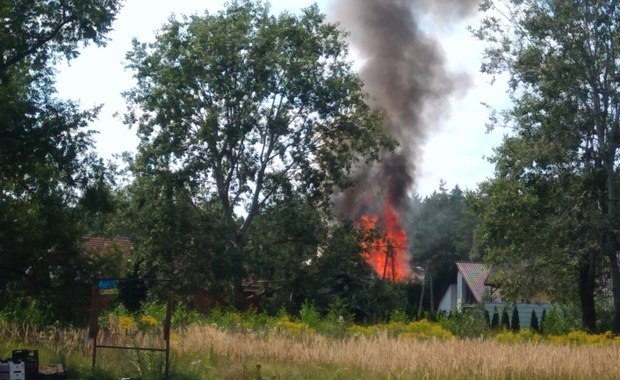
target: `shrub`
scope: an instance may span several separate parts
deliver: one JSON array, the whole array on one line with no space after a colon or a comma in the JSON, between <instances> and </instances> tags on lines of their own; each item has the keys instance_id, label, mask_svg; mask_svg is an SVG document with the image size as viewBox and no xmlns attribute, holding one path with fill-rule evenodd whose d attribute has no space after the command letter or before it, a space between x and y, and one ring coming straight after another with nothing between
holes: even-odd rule
<instances>
[{"instance_id":1,"label":"shrub","mask_svg":"<svg viewBox=\"0 0 620 380\"><path fill-rule=\"evenodd\" d=\"M540 332L540 329L537 315L535 311L536 310L532 310L530 325L530 329L536 332Z\"/></svg>"},{"instance_id":2,"label":"shrub","mask_svg":"<svg viewBox=\"0 0 620 380\"><path fill-rule=\"evenodd\" d=\"M494 329L498 329L500 325L499 320L499 314L497 310L497 308L495 308L494 311L492 318L491 324L491 328Z\"/></svg>"},{"instance_id":3,"label":"shrub","mask_svg":"<svg viewBox=\"0 0 620 380\"><path fill-rule=\"evenodd\" d=\"M592 334L582 331L572 331L564 335L558 335L548 336L547 339L552 343L558 345L578 345L601 346L612 344L616 344L619 342L617 338L616 339L610 331L602 334Z\"/></svg>"},{"instance_id":4,"label":"shrub","mask_svg":"<svg viewBox=\"0 0 620 380\"><path fill-rule=\"evenodd\" d=\"M529 329L525 329L517 332L509 331L505 330L498 333L495 337L495 339L503 343L516 343L533 342L537 342L541 340L541 336Z\"/></svg>"},{"instance_id":5,"label":"shrub","mask_svg":"<svg viewBox=\"0 0 620 380\"><path fill-rule=\"evenodd\" d=\"M377 330L371 327L354 324L350 326L348 326L346 330L348 334L355 337L356 336L362 336L369 337L375 334Z\"/></svg>"},{"instance_id":6,"label":"shrub","mask_svg":"<svg viewBox=\"0 0 620 380\"><path fill-rule=\"evenodd\" d=\"M279 319L275 324L275 327L277 331L295 336L314 333L316 331L310 327L305 323L301 322L297 322L291 321L288 317L284 317Z\"/></svg>"},{"instance_id":7,"label":"shrub","mask_svg":"<svg viewBox=\"0 0 620 380\"><path fill-rule=\"evenodd\" d=\"M554 335L565 335L572 331L580 329L581 325L579 318L580 312L574 305L555 305L544 317L543 325L542 327L545 334Z\"/></svg>"},{"instance_id":8,"label":"shrub","mask_svg":"<svg viewBox=\"0 0 620 380\"><path fill-rule=\"evenodd\" d=\"M0 318L4 319L10 322L23 323L34 326L44 326L55 323L53 311L51 305L42 300L38 300L28 297L15 297L14 299L10 299L7 304L5 304L0 312Z\"/></svg>"},{"instance_id":9,"label":"shrub","mask_svg":"<svg viewBox=\"0 0 620 380\"><path fill-rule=\"evenodd\" d=\"M441 326L452 333L454 335L460 337L477 337L482 336L488 333L488 327L482 309L477 308L473 309L465 309L462 313L458 313L447 316L441 316L438 322Z\"/></svg>"},{"instance_id":10,"label":"shrub","mask_svg":"<svg viewBox=\"0 0 620 380\"><path fill-rule=\"evenodd\" d=\"M409 323L404 326L404 331L401 336L405 338L413 338L421 340L435 339L439 339L444 340L453 338L454 336L450 331L444 328L440 325L436 323L433 323L423 318L422 320Z\"/></svg>"},{"instance_id":11,"label":"shrub","mask_svg":"<svg viewBox=\"0 0 620 380\"><path fill-rule=\"evenodd\" d=\"M312 302L306 300L302 305L299 314L301 322L312 328L318 327L321 321L321 317L320 314Z\"/></svg>"},{"instance_id":12,"label":"shrub","mask_svg":"<svg viewBox=\"0 0 620 380\"><path fill-rule=\"evenodd\" d=\"M389 317L390 322L398 322L407 323L408 321L408 317L406 313L401 309L394 309L390 314L390 319Z\"/></svg>"},{"instance_id":13,"label":"shrub","mask_svg":"<svg viewBox=\"0 0 620 380\"><path fill-rule=\"evenodd\" d=\"M212 310L207 319L207 322L215 325L221 328L233 330L243 329L243 317L239 312L235 310L231 310L225 311L217 307Z\"/></svg>"},{"instance_id":14,"label":"shrub","mask_svg":"<svg viewBox=\"0 0 620 380\"><path fill-rule=\"evenodd\" d=\"M506 330L510 329L510 322L507 310L505 307L502 312L500 325L502 329L506 329Z\"/></svg>"},{"instance_id":15,"label":"shrub","mask_svg":"<svg viewBox=\"0 0 620 380\"><path fill-rule=\"evenodd\" d=\"M516 306L513 306L512 316L511 323L511 327L512 331L517 332L520 330L520 320L517 307Z\"/></svg>"}]
</instances>

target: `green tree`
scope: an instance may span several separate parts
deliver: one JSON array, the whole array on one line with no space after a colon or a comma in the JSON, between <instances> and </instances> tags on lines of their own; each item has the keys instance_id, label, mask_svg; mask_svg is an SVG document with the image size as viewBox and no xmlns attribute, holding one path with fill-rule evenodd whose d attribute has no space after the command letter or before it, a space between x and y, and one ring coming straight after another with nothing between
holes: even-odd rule
<instances>
[{"instance_id":1,"label":"green tree","mask_svg":"<svg viewBox=\"0 0 620 380\"><path fill-rule=\"evenodd\" d=\"M475 34L489 43L482 69L487 73L496 74L506 71L510 74L510 86L514 107L504 114L504 123L514 128L514 134L506 139L496 156L497 174L482 190L487 198L485 225L481 233L488 253L503 245L502 251L513 258L513 264L527 270L535 268L538 261L548 274L568 272L577 280L583 324L587 329L595 329L596 313L594 305L595 275L599 266L607 267L613 281L613 299L615 311L614 330L620 332L620 277L616 252L618 243L617 190L617 153L620 106L618 71L618 25L619 2L613 0L592 2L584 1L534 0L520 1L499 2L485 1L482 8L490 13ZM507 217L516 222L518 218L509 213L524 215L523 223L513 223L515 233L510 233L506 223L494 233L489 216ZM502 235L491 236L497 232L506 234L509 242L517 242L512 253L507 244L497 244ZM553 228L538 225L540 229L525 227L526 222L546 220ZM532 240L532 245L522 244L523 239ZM552 262L559 264L554 271Z\"/></svg>"},{"instance_id":2,"label":"green tree","mask_svg":"<svg viewBox=\"0 0 620 380\"><path fill-rule=\"evenodd\" d=\"M510 321L507 310L504 306L504 308L502 311L500 324L501 328L506 330L510 329Z\"/></svg>"},{"instance_id":3,"label":"green tree","mask_svg":"<svg viewBox=\"0 0 620 380\"><path fill-rule=\"evenodd\" d=\"M31 0L30 1L19 1L3 2L0 8L2 30L0 34L0 44L2 51L0 58L0 76L5 75L8 69L16 65L20 65L26 62L32 67L40 69L45 67L61 56L67 59L76 58L80 47L90 42L103 46L107 40L105 35L110 31L111 26L121 5L121 0L85 0L63 1Z\"/></svg>"},{"instance_id":4,"label":"green tree","mask_svg":"<svg viewBox=\"0 0 620 380\"><path fill-rule=\"evenodd\" d=\"M80 288L74 284L92 280L93 265L80 255L81 216L76 206L82 195L95 185L103 175L101 162L89 151L92 146L92 133L86 130L88 124L96 117L97 109L83 111L73 102L58 99L55 92L52 65L59 57L74 58L81 45L90 42L102 44L121 2L112 0L103 2L85 1L60 2L40 1L24 1L3 2L0 6L0 130L0 274L0 305L6 306L9 301L15 309L25 309L36 302L41 313L38 322L76 319L76 313L87 301L88 287Z\"/></svg>"},{"instance_id":5,"label":"green tree","mask_svg":"<svg viewBox=\"0 0 620 380\"><path fill-rule=\"evenodd\" d=\"M490 326L491 326L492 329L498 329L500 326L500 321L499 314L497 308L495 308L493 314Z\"/></svg>"},{"instance_id":6,"label":"green tree","mask_svg":"<svg viewBox=\"0 0 620 380\"><path fill-rule=\"evenodd\" d=\"M511 330L514 332L518 332L520 329L520 320L518 310L516 306L513 306L511 322Z\"/></svg>"},{"instance_id":7,"label":"green tree","mask_svg":"<svg viewBox=\"0 0 620 380\"><path fill-rule=\"evenodd\" d=\"M535 311L536 310L532 310L530 322L530 329L538 333L540 332L540 325L538 319L538 317Z\"/></svg>"},{"instance_id":8,"label":"green tree","mask_svg":"<svg viewBox=\"0 0 620 380\"><path fill-rule=\"evenodd\" d=\"M411 212L407 216L405 223L410 234L410 243L413 259L413 265L424 267L429 262L429 272L432 276L434 294L439 294L450 271L455 262L469 259L473 240L473 232L477 222L475 218L469 211L469 207L466 202L466 196L457 185L449 192L442 181L439 190L422 199L417 195L411 198L410 203Z\"/></svg>"},{"instance_id":9,"label":"green tree","mask_svg":"<svg viewBox=\"0 0 620 380\"><path fill-rule=\"evenodd\" d=\"M155 42L150 44L136 42L127 57L138 84L126 94L131 109L126 118L129 124L136 125L141 142L133 170L136 176L161 176L174 178L179 187L185 189L193 202L214 205L221 213L221 223L226 229L221 239L228 247L220 252L232 266L227 272L230 288L238 289L246 271L248 233L253 222L263 211L291 193L300 194L310 206L326 210L334 187L350 186L349 171L361 159L376 159L381 149L393 147L393 142L381 129L380 116L366 105L361 82L346 60L347 50L343 31L328 23L315 5L306 9L298 16L286 13L272 17L263 1L233 1L219 13L188 17L182 21L171 19L162 29Z\"/></svg>"}]
</instances>

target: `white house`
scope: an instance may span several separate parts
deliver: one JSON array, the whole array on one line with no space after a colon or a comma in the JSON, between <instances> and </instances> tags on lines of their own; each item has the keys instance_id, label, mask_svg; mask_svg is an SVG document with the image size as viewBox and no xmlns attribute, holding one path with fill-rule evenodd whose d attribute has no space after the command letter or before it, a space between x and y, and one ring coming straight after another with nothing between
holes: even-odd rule
<instances>
[{"instance_id":1,"label":"white house","mask_svg":"<svg viewBox=\"0 0 620 380\"><path fill-rule=\"evenodd\" d=\"M530 327L532 311L535 312L539 321L541 320L543 310L549 311L552 306L548 303L524 303L510 304L502 303L499 290L490 286L487 282L491 269L481 263L465 262L457 262L453 267L449 276L449 280L438 306L438 311L446 313L460 311L461 307L476 306L483 306L489 313L491 317L496 309L500 314L506 307L510 318L512 318L512 307L516 305L519 316L520 326L526 328Z\"/></svg>"},{"instance_id":2,"label":"white house","mask_svg":"<svg viewBox=\"0 0 620 380\"><path fill-rule=\"evenodd\" d=\"M438 311L445 312L457 311L461 306L473 305L483 303L485 295L490 296L493 290L485 284L491 270L483 264L467 262L457 262L453 267L450 275L448 285L438 305ZM502 301L496 298L495 301Z\"/></svg>"}]
</instances>

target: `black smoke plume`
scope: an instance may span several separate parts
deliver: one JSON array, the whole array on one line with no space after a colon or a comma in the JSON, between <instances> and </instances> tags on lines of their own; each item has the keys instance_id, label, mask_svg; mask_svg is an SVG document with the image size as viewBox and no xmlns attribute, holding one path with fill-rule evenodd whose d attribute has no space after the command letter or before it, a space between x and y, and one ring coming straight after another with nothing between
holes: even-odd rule
<instances>
[{"instance_id":1,"label":"black smoke plume","mask_svg":"<svg viewBox=\"0 0 620 380\"><path fill-rule=\"evenodd\" d=\"M389 200L396 209L402 209L407 195L414 183L419 152L427 135L450 110L449 99L451 94L468 86L466 75L451 73L446 67L446 60L440 43L420 27L423 20L448 25L460 21L474 12L479 0L332 0L330 16L350 32L350 42L352 50L364 63L359 73L365 84L365 90L369 93L371 106L381 109L384 113L384 128L401 144L395 152L385 152L381 164L358 169L356 176L356 186L337 197L336 203L340 212L349 217L354 217Z\"/></svg>"}]
</instances>

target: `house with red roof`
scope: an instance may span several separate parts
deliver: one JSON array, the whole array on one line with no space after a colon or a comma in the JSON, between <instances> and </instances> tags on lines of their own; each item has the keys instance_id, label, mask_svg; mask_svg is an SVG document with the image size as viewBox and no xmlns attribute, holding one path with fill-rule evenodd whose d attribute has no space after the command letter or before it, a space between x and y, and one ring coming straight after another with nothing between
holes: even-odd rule
<instances>
[{"instance_id":1,"label":"house with red roof","mask_svg":"<svg viewBox=\"0 0 620 380\"><path fill-rule=\"evenodd\" d=\"M101 255L110 255L116 253L120 253L124 259L130 257L133 246L131 240L126 237L112 237L90 236L84 236L82 240L82 246L87 252L100 254Z\"/></svg>"}]
</instances>

